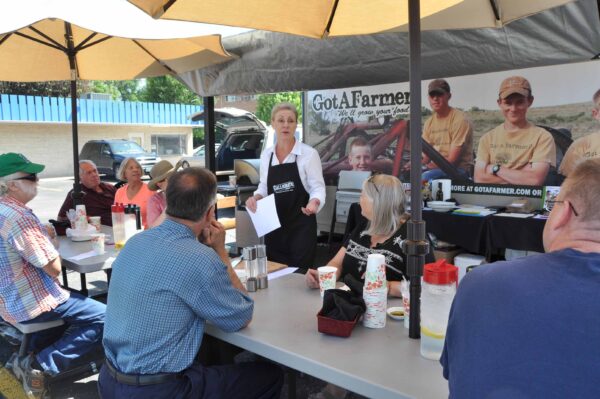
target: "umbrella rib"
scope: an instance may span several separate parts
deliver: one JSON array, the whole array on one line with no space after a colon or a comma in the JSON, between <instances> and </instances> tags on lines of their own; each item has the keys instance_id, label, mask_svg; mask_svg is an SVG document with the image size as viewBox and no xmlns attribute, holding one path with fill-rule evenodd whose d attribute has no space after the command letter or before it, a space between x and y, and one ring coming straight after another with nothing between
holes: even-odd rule
<instances>
[{"instance_id":1,"label":"umbrella rib","mask_svg":"<svg viewBox=\"0 0 600 399\"><path fill-rule=\"evenodd\" d=\"M496 0L489 0L491 6L495 17L497 21L500 21L500 13L498 5Z\"/></svg>"},{"instance_id":2,"label":"umbrella rib","mask_svg":"<svg viewBox=\"0 0 600 399\"><path fill-rule=\"evenodd\" d=\"M14 32L14 34L25 38L33 41L64 52L66 51L66 48L62 47L63 46L58 46L51 43L44 42L44 41L39 39L20 32Z\"/></svg>"},{"instance_id":3,"label":"umbrella rib","mask_svg":"<svg viewBox=\"0 0 600 399\"><path fill-rule=\"evenodd\" d=\"M81 49L87 42L97 35L97 32L94 32L91 34L74 48L75 51L77 51Z\"/></svg>"},{"instance_id":4,"label":"umbrella rib","mask_svg":"<svg viewBox=\"0 0 600 399\"><path fill-rule=\"evenodd\" d=\"M7 34L1 39L0 40L0 45L2 45L12 34L12 32Z\"/></svg>"},{"instance_id":5,"label":"umbrella rib","mask_svg":"<svg viewBox=\"0 0 600 399\"><path fill-rule=\"evenodd\" d=\"M33 26L29 26L29 29L33 31L47 40L54 44L55 46L63 51L67 51L67 48L62 45L58 42L53 39Z\"/></svg>"},{"instance_id":6,"label":"umbrella rib","mask_svg":"<svg viewBox=\"0 0 600 399\"><path fill-rule=\"evenodd\" d=\"M339 0L335 0L333 5L331 13L328 20L327 25L324 32L323 37L326 37L330 32L331 25L333 21L334 16L338 5Z\"/></svg>"},{"instance_id":7,"label":"umbrella rib","mask_svg":"<svg viewBox=\"0 0 600 399\"><path fill-rule=\"evenodd\" d=\"M168 70L172 73L175 74L177 74L177 72L175 71L159 59L153 55L150 51L140 44L137 40L133 40L133 42L151 57Z\"/></svg>"},{"instance_id":8,"label":"umbrella rib","mask_svg":"<svg viewBox=\"0 0 600 399\"><path fill-rule=\"evenodd\" d=\"M105 37L97 40L97 41L84 45L85 42L89 39L91 39L91 37L90 37L83 42L78 45L75 49L75 51L80 51L100 43L109 39L114 38L111 36L107 36Z\"/></svg>"}]
</instances>

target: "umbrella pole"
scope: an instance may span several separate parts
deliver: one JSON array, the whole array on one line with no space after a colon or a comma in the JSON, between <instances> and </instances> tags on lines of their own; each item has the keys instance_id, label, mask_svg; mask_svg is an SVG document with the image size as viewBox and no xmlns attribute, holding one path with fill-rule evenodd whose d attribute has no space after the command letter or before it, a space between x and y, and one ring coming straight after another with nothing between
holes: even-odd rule
<instances>
[{"instance_id":1,"label":"umbrella pole","mask_svg":"<svg viewBox=\"0 0 600 399\"><path fill-rule=\"evenodd\" d=\"M410 134L411 156L411 171L410 175L411 187L411 219L408 223L408 239L403 243L403 248L408 257L407 273L410 279L410 295L409 338L420 339L420 311L421 279L425 257L429 251L429 247L425 232L425 223L422 219L421 170L421 156L422 150L421 135L421 54L420 19L420 7L419 0L409 0L409 29L410 55L409 59L410 95Z\"/></svg>"},{"instance_id":2,"label":"umbrella pole","mask_svg":"<svg viewBox=\"0 0 600 399\"><path fill-rule=\"evenodd\" d=\"M78 131L77 108L76 80L71 80L71 91L72 137L73 153L74 175L73 191L72 196L75 205L78 205L82 203L82 196L79 178L79 167L78 144Z\"/></svg>"},{"instance_id":3,"label":"umbrella pole","mask_svg":"<svg viewBox=\"0 0 600 399\"><path fill-rule=\"evenodd\" d=\"M205 168L216 174L215 145L215 126L214 103L214 97L203 97L204 117L205 151Z\"/></svg>"},{"instance_id":4,"label":"umbrella pole","mask_svg":"<svg viewBox=\"0 0 600 399\"><path fill-rule=\"evenodd\" d=\"M70 23L65 22L65 38L67 42L67 49L66 54L68 57L71 73L70 87L71 97L72 135L73 154L74 180L72 197L74 205L78 205L83 203L82 200L83 194L81 190L79 172L79 157L78 153L79 149L78 142L78 129L77 106L77 73L75 55L76 55L76 51L74 47L72 31Z\"/></svg>"}]
</instances>

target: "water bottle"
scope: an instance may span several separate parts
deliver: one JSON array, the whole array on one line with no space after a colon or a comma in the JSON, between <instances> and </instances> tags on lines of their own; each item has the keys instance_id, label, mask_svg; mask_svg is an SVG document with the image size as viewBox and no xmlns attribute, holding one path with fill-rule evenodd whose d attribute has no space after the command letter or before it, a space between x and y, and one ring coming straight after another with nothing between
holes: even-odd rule
<instances>
[{"instance_id":1,"label":"water bottle","mask_svg":"<svg viewBox=\"0 0 600 399\"><path fill-rule=\"evenodd\" d=\"M450 309L456 290L458 275L458 268L453 265L446 263L446 259L442 259L436 262L428 264L424 266L423 280L421 298L421 342L420 351L422 356L428 359L435 360L439 360L443 349Z\"/></svg>"},{"instance_id":2,"label":"water bottle","mask_svg":"<svg viewBox=\"0 0 600 399\"><path fill-rule=\"evenodd\" d=\"M111 206L112 216L113 237L115 244L115 249L119 250L122 249L125 243L124 216L124 209L123 204L117 203Z\"/></svg>"}]
</instances>

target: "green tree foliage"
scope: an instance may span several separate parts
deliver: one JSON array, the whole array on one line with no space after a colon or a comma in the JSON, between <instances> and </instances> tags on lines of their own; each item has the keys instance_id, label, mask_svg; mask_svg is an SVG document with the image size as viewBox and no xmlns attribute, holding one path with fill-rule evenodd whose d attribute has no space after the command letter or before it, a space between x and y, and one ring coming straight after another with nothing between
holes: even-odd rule
<instances>
[{"instance_id":1,"label":"green tree foliage","mask_svg":"<svg viewBox=\"0 0 600 399\"><path fill-rule=\"evenodd\" d=\"M114 81L92 81L88 82L87 92L98 93L103 93L110 94L113 100L132 101L139 101L138 98L141 87L140 80L130 80L118 81L112 80Z\"/></svg>"},{"instance_id":2,"label":"green tree foliage","mask_svg":"<svg viewBox=\"0 0 600 399\"><path fill-rule=\"evenodd\" d=\"M202 104L201 98L176 79L170 76L150 78L146 79L146 84L140 92L138 97L140 101L150 102L171 103L191 104L198 105Z\"/></svg>"},{"instance_id":3,"label":"green tree foliage","mask_svg":"<svg viewBox=\"0 0 600 399\"><path fill-rule=\"evenodd\" d=\"M289 102L295 105L299 114L298 122L302 122L301 97L301 92L281 92L283 93L265 94L258 95L256 116L261 120L269 124L271 119L271 109L277 104L281 102Z\"/></svg>"},{"instance_id":4,"label":"green tree foliage","mask_svg":"<svg viewBox=\"0 0 600 399\"><path fill-rule=\"evenodd\" d=\"M41 96L70 97L70 81L64 81L34 82L14 82L0 81L0 94L7 94L24 95Z\"/></svg>"}]
</instances>

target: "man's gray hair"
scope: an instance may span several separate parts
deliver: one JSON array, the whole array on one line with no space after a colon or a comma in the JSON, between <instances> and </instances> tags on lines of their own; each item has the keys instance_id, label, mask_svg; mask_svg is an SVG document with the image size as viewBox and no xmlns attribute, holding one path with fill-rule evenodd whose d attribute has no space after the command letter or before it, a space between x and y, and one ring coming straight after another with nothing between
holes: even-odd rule
<instances>
[{"instance_id":1,"label":"man's gray hair","mask_svg":"<svg viewBox=\"0 0 600 399\"><path fill-rule=\"evenodd\" d=\"M97 166L93 161L89 160L79 160L79 171L81 175L83 171L82 166L84 164L88 164L92 166L97 170Z\"/></svg>"},{"instance_id":2,"label":"man's gray hair","mask_svg":"<svg viewBox=\"0 0 600 399\"><path fill-rule=\"evenodd\" d=\"M564 196L563 199L570 201L579 214L580 220L590 223L596 224L600 224L600 209L598 205L600 202L600 158L595 158L580 162L570 174L564 182L561 188L561 192Z\"/></svg>"},{"instance_id":3,"label":"man's gray hair","mask_svg":"<svg viewBox=\"0 0 600 399\"><path fill-rule=\"evenodd\" d=\"M401 183L399 179L392 175L381 174L372 176L363 183L363 193L373 204L372 220L369 222L365 233L369 235L377 235L390 236L396 231L407 217L405 210L406 202L406 196Z\"/></svg>"},{"instance_id":4,"label":"man's gray hair","mask_svg":"<svg viewBox=\"0 0 600 399\"><path fill-rule=\"evenodd\" d=\"M0 177L0 197L7 195L9 190L8 186L8 182L14 179L15 178L20 177L17 175L21 172L15 172L15 173Z\"/></svg>"}]
</instances>

